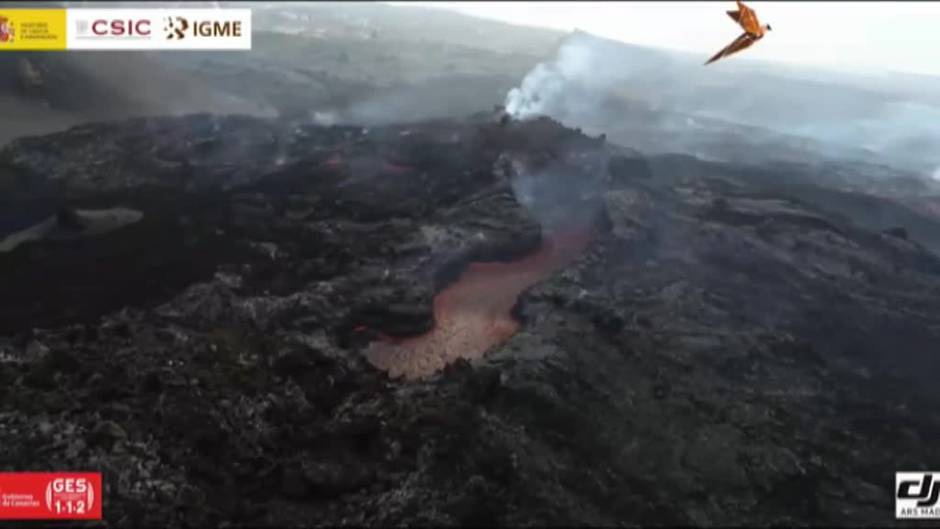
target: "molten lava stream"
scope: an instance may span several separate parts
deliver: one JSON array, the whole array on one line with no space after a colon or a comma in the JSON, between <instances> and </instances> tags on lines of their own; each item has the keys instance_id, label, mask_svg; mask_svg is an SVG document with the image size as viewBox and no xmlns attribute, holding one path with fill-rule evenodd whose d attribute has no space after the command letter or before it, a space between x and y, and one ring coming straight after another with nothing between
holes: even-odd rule
<instances>
[{"instance_id":1,"label":"molten lava stream","mask_svg":"<svg viewBox=\"0 0 940 529\"><path fill-rule=\"evenodd\" d=\"M435 328L423 335L401 339L386 337L380 341L373 342L366 351L366 357L375 367L387 371L391 378L417 379L433 374L459 358L472 359L482 357L488 350L508 340L519 328L519 322L510 314L521 293L572 261L584 251L591 237L590 228L582 228L556 233L546 238L537 252L511 262L472 262L457 281L440 292L434 299Z\"/></svg>"}]
</instances>

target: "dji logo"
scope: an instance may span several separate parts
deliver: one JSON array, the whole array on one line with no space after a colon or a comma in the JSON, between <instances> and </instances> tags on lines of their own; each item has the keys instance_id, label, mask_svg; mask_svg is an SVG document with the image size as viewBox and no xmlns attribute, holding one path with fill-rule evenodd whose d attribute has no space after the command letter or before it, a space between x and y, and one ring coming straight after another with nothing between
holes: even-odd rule
<instances>
[{"instance_id":1,"label":"dji logo","mask_svg":"<svg viewBox=\"0 0 940 529\"><path fill-rule=\"evenodd\" d=\"M940 519L940 485L940 472L896 472L896 518Z\"/></svg>"}]
</instances>

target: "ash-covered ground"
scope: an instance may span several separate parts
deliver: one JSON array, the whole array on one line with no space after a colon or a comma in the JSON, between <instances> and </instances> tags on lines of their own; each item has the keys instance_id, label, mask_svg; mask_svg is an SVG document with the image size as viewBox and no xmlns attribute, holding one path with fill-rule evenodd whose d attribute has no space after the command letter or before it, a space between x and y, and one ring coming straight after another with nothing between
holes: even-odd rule
<instances>
[{"instance_id":1,"label":"ash-covered ground","mask_svg":"<svg viewBox=\"0 0 940 529\"><path fill-rule=\"evenodd\" d=\"M0 467L18 470L102 470L106 524L120 527L482 524L520 525L767 524L883 525L894 522L894 471L940 467L936 344L940 341L940 260L902 229L872 229L824 207L842 192L770 192L763 171L671 154L647 158L545 119L517 122L482 114L466 119L369 128L311 126L261 118L189 116L86 125L53 135L17 140L0 151L0 206L3 237L20 234L0 258ZM543 250L552 233L584 229L577 252L541 271L511 309L515 327L482 357L471 351L431 377L391 377L367 359L372 346L435 332L435 294L460 284L461 273L475 262L517 263Z\"/></svg>"}]
</instances>

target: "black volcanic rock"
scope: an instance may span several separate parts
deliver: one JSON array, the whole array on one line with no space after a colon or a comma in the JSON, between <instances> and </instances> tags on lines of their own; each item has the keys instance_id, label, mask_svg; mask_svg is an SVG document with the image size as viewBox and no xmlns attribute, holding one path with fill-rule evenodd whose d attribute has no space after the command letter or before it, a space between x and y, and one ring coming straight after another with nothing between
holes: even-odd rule
<instances>
[{"instance_id":1,"label":"black volcanic rock","mask_svg":"<svg viewBox=\"0 0 940 529\"><path fill-rule=\"evenodd\" d=\"M608 164L608 171L611 176L614 183L621 183L628 182L632 179L638 179L651 178L652 174L648 163L642 158L632 158L624 156L616 156L611 158Z\"/></svg>"},{"instance_id":2,"label":"black volcanic rock","mask_svg":"<svg viewBox=\"0 0 940 529\"><path fill-rule=\"evenodd\" d=\"M109 233L70 241L37 241L0 255L0 465L10 470L79 468L104 471L107 522L120 527L240 524L253 526L447 524L884 525L893 523L893 471L940 466L934 443L940 434L937 345L940 333L940 260L917 242L872 231L785 193L770 193L750 171L682 156L647 158L575 133L548 119L499 124L488 117L374 128L322 127L236 117L187 116L87 125L59 134L13 142L0 155L0 201L85 208L131 207L144 213L142 220ZM393 382L366 362L361 351L379 332L411 335L432 326L434 295L474 260L510 260L538 248L544 222L593 219L598 233L580 258L518 299L519 332L480 361L454 363L427 381Z\"/></svg>"},{"instance_id":3,"label":"black volcanic rock","mask_svg":"<svg viewBox=\"0 0 940 529\"><path fill-rule=\"evenodd\" d=\"M83 225L79 216L75 210L68 208L61 208L56 214L56 220L58 225L65 229L73 231L79 231L83 229Z\"/></svg>"},{"instance_id":4,"label":"black volcanic rock","mask_svg":"<svg viewBox=\"0 0 940 529\"><path fill-rule=\"evenodd\" d=\"M885 230L886 234L902 239L907 240L908 238L908 234L907 230L903 227L893 227Z\"/></svg>"}]
</instances>

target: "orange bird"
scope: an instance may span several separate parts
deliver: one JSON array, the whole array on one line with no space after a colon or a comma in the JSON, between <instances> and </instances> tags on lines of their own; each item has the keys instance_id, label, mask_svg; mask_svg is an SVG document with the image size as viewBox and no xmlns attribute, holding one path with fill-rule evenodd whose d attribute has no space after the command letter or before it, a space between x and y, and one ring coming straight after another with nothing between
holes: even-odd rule
<instances>
[{"instance_id":1,"label":"orange bird","mask_svg":"<svg viewBox=\"0 0 940 529\"><path fill-rule=\"evenodd\" d=\"M749 47L759 40L763 38L767 31L772 29L769 24L761 25L756 15L755 11L744 4L739 0L737 0L738 11L727 11L728 15L744 29L744 32L731 43L708 60L705 65L709 64L720 59L731 55Z\"/></svg>"}]
</instances>

